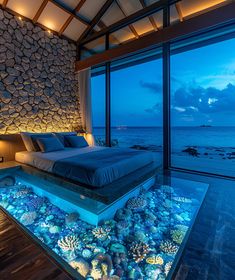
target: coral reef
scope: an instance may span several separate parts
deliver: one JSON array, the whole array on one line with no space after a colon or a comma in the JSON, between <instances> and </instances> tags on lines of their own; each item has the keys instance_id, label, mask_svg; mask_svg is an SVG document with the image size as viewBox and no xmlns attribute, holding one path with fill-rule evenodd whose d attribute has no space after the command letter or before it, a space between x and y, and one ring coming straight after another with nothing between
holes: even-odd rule
<instances>
[{"instance_id":1,"label":"coral reef","mask_svg":"<svg viewBox=\"0 0 235 280\"><path fill-rule=\"evenodd\" d=\"M134 197L128 200L126 207L129 209L137 211L140 211L144 209L147 203L146 199L140 196L141 197Z\"/></svg>"},{"instance_id":2,"label":"coral reef","mask_svg":"<svg viewBox=\"0 0 235 280\"><path fill-rule=\"evenodd\" d=\"M178 250L179 247L172 242L168 240L164 241L162 241L160 245L160 248L164 253L169 254L176 254Z\"/></svg>"},{"instance_id":3,"label":"coral reef","mask_svg":"<svg viewBox=\"0 0 235 280\"><path fill-rule=\"evenodd\" d=\"M148 256L146 259L146 261L148 264L159 265L163 265L164 261L161 255L150 255L152 256Z\"/></svg>"},{"instance_id":4,"label":"coral reef","mask_svg":"<svg viewBox=\"0 0 235 280\"><path fill-rule=\"evenodd\" d=\"M143 242L133 242L131 246L129 251L132 256L132 257L136 263L138 263L144 260L149 252L150 250L149 245Z\"/></svg>"},{"instance_id":5,"label":"coral reef","mask_svg":"<svg viewBox=\"0 0 235 280\"><path fill-rule=\"evenodd\" d=\"M69 235L62 238L63 239L58 240L58 245L64 252L71 251L75 251L75 250L80 248L81 243L79 237L76 235Z\"/></svg>"},{"instance_id":6,"label":"coral reef","mask_svg":"<svg viewBox=\"0 0 235 280\"><path fill-rule=\"evenodd\" d=\"M164 268L164 271L167 276L171 268L173 263L171 262L167 262Z\"/></svg>"},{"instance_id":7,"label":"coral reef","mask_svg":"<svg viewBox=\"0 0 235 280\"><path fill-rule=\"evenodd\" d=\"M90 270L89 264L84 260L81 258L79 258L79 259L71 261L69 264L75 269L84 277L86 277L88 274Z\"/></svg>"},{"instance_id":8,"label":"coral reef","mask_svg":"<svg viewBox=\"0 0 235 280\"><path fill-rule=\"evenodd\" d=\"M111 228L107 226L99 226L101 227L97 227L92 230L92 234L98 239L102 240L109 239L110 237L109 232L110 234Z\"/></svg>"},{"instance_id":9,"label":"coral reef","mask_svg":"<svg viewBox=\"0 0 235 280\"><path fill-rule=\"evenodd\" d=\"M184 238L185 234L185 232L178 229L173 230L171 232L171 236L173 241L178 244L181 244Z\"/></svg>"},{"instance_id":10,"label":"coral reef","mask_svg":"<svg viewBox=\"0 0 235 280\"><path fill-rule=\"evenodd\" d=\"M35 219L37 218L37 213L33 211L31 212L27 212L22 215L20 219L20 222L24 225L26 226L29 225L33 224Z\"/></svg>"},{"instance_id":11,"label":"coral reef","mask_svg":"<svg viewBox=\"0 0 235 280\"><path fill-rule=\"evenodd\" d=\"M188 229L195 210L195 206L198 200L197 196L190 198L188 194L194 194L194 190L188 191L187 199L191 199L193 203L188 202L184 193L175 191L173 187L165 186L153 188L140 195L129 200L126 206L116 211L114 219L105 220L97 227L88 224L80 219L76 209L71 214L52 204L46 197L41 197L34 193L31 187L16 182L16 186L0 189L0 205L30 230L39 239L67 262L86 279L120 280L133 279L164 280L171 267L179 247ZM195 193L198 194L198 188ZM181 199L172 199L172 197Z\"/></svg>"},{"instance_id":12,"label":"coral reef","mask_svg":"<svg viewBox=\"0 0 235 280\"><path fill-rule=\"evenodd\" d=\"M172 199L178 202L185 203L192 203L192 201L190 198L182 197L178 197L180 196L176 197L173 197Z\"/></svg>"}]
</instances>

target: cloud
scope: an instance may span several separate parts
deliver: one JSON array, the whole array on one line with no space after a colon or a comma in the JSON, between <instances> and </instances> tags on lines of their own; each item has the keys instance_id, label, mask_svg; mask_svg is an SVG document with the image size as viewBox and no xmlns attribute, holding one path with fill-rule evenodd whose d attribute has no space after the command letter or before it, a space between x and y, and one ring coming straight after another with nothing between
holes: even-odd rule
<instances>
[{"instance_id":1,"label":"cloud","mask_svg":"<svg viewBox=\"0 0 235 280\"><path fill-rule=\"evenodd\" d=\"M146 109L145 110L146 113L156 114L162 111L162 104L160 103L158 103L153 106L153 107Z\"/></svg>"},{"instance_id":2,"label":"cloud","mask_svg":"<svg viewBox=\"0 0 235 280\"><path fill-rule=\"evenodd\" d=\"M149 91L155 94L162 94L162 84L160 83L152 83L140 81L141 88L142 87L151 90Z\"/></svg>"},{"instance_id":3,"label":"cloud","mask_svg":"<svg viewBox=\"0 0 235 280\"><path fill-rule=\"evenodd\" d=\"M199 86L191 87L182 87L176 90L173 96L172 103L172 107L174 110L179 112L178 108L181 108L181 112L192 113L194 112L207 114L212 113L233 111L235 103L235 86L231 83L221 90L214 87L203 88Z\"/></svg>"}]
</instances>

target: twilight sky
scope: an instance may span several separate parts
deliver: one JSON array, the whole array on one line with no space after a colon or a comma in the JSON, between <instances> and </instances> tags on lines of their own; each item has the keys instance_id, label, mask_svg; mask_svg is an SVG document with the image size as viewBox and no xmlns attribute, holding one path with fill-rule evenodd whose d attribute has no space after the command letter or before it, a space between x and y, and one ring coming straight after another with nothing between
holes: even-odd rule
<instances>
[{"instance_id":1,"label":"twilight sky","mask_svg":"<svg viewBox=\"0 0 235 280\"><path fill-rule=\"evenodd\" d=\"M172 125L177 126L196 126L204 124L210 124L214 126L235 126L235 54L235 39L225 41L204 47L175 55L171 57L171 107ZM161 59L149 62L116 71L111 73L111 80L112 126L118 126L122 125L131 126L162 126L162 64ZM104 75L92 78L92 88L93 122L94 126L104 126Z\"/></svg>"}]
</instances>

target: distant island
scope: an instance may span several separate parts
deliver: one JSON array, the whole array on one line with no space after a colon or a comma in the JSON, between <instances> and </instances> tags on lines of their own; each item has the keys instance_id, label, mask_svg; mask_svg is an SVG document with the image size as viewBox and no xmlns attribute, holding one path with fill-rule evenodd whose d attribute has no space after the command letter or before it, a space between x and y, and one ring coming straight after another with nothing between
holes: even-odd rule
<instances>
[{"instance_id":1,"label":"distant island","mask_svg":"<svg viewBox=\"0 0 235 280\"><path fill-rule=\"evenodd\" d=\"M203 124L205 125L200 125L200 127L213 127L211 125L207 125Z\"/></svg>"}]
</instances>

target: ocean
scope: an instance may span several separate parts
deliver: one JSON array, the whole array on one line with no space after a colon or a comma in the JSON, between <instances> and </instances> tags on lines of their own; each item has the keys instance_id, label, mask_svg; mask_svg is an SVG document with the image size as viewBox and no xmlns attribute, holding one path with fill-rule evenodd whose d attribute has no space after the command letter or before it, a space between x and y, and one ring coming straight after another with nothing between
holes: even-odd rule
<instances>
[{"instance_id":1,"label":"ocean","mask_svg":"<svg viewBox=\"0 0 235 280\"><path fill-rule=\"evenodd\" d=\"M173 127L171 131L171 136L172 152L178 152L182 151L185 147L190 146L205 147L224 148L228 148L235 147L235 127L221 127L217 126L207 127L198 127ZM112 131L112 140L118 141L118 146L123 147L131 147L135 145L141 146L150 147L157 150L161 150L163 141L163 131L161 127L113 127L111 131ZM96 138L104 139L105 132L105 128L101 127L94 127L94 134Z\"/></svg>"}]
</instances>

